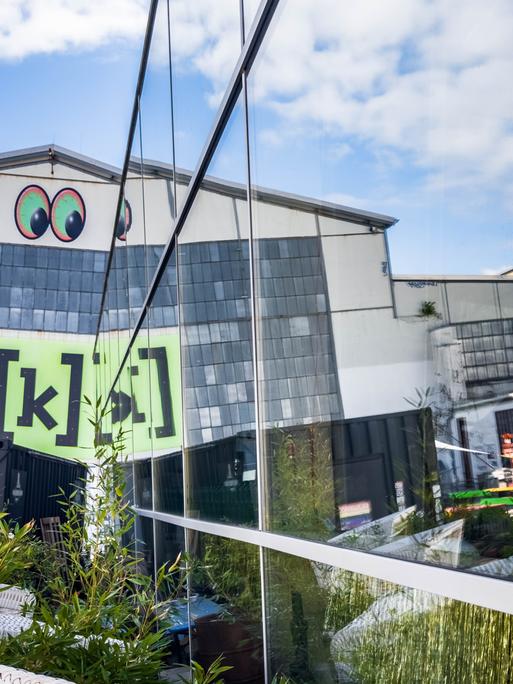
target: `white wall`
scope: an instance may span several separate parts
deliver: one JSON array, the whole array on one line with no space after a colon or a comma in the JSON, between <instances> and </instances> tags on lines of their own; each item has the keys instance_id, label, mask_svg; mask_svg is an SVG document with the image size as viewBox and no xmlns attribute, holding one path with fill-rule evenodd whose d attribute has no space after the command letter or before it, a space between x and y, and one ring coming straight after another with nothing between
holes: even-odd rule
<instances>
[{"instance_id":1,"label":"white wall","mask_svg":"<svg viewBox=\"0 0 513 684\"><path fill-rule=\"evenodd\" d=\"M492 277L488 280L482 277L472 283L472 275L468 281L458 282L448 278L435 281L426 279L394 280L394 287L398 316L418 316L422 303L426 301L433 301L440 316L439 320L433 319L433 323L440 324L496 319L503 317L513 316L513 280L507 279L503 282L497 282L497 277Z\"/></svg>"},{"instance_id":2,"label":"white wall","mask_svg":"<svg viewBox=\"0 0 513 684\"><path fill-rule=\"evenodd\" d=\"M88 183L83 180L85 175L62 166L57 169L53 177L49 172L50 164L36 166L39 176L19 176L6 174L2 176L2 190L0 194L0 242L18 244L57 247L65 246L74 249L109 250L110 243L114 222L115 208L118 191L117 185L94 179L90 175ZM16 226L14 215L15 203L20 192L27 186L32 184L40 185L46 192L51 202L58 191L65 187L72 187L82 196L86 209L86 224L81 234L75 241L64 243L57 239L49 227L43 236L36 240L29 240L21 235ZM17 172L29 175L31 169L23 167Z\"/></svg>"},{"instance_id":3,"label":"white wall","mask_svg":"<svg viewBox=\"0 0 513 684\"><path fill-rule=\"evenodd\" d=\"M326 271L331 311L350 310L377 307L392 307L392 302L389 279L387 275L383 273L383 262L387 260L383 233L368 233L363 235L338 236L322 237L322 247Z\"/></svg>"},{"instance_id":4,"label":"white wall","mask_svg":"<svg viewBox=\"0 0 513 684\"><path fill-rule=\"evenodd\" d=\"M435 383L427 325L424 321L406 322L394 318L392 309L349 312L338 312L333 314L333 330L338 372L345 418L409 410L413 408L405 399L415 397L415 388L425 389Z\"/></svg>"},{"instance_id":5,"label":"white wall","mask_svg":"<svg viewBox=\"0 0 513 684\"><path fill-rule=\"evenodd\" d=\"M496 293L496 289L494 283L475 283L463 282L461 283L447 283L447 290L450 318L452 322L474 321L479 320L500 318L500 313Z\"/></svg>"},{"instance_id":6,"label":"white wall","mask_svg":"<svg viewBox=\"0 0 513 684\"><path fill-rule=\"evenodd\" d=\"M402 317L409 316L418 316L419 314L422 302L431 301L435 303L436 311L442 316L438 323L440 325L448 322L448 313L444 293L444 286L443 282L419 280L412 279L408 281L394 281L394 291L396 302L398 316Z\"/></svg>"}]
</instances>

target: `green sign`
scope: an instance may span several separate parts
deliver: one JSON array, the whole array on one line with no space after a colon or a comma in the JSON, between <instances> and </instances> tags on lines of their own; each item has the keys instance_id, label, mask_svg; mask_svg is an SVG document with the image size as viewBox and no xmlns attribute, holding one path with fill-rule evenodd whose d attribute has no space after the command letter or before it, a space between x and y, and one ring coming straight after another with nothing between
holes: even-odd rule
<instances>
[{"instance_id":1,"label":"green sign","mask_svg":"<svg viewBox=\"0 0 513 684\"><path fill-rule=\"evenodd\" d=\"M73 341L56 341L38 338L2 338L0 342L0 434L13 440L15 444L53 455L87 460L93 456L93 428L89 421L90 411L83 401L85 395L94 400L96 393L96 379L102 374L105 362L98 353L93 360L93 344ZM126 433L127 450L145 453L176 449L181 447L181 396L178 333L152 338L151 346L135 345L131 354L131 365L124 370L118 388L109 396L110 414L108 430L116 435L120 425Z\"/></svg>"}]
</instances>

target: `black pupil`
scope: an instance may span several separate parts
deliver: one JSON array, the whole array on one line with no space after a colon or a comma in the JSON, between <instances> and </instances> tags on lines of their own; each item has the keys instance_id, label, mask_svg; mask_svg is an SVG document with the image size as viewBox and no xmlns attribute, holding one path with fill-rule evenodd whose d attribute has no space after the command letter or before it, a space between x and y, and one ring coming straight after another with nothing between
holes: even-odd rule
<instances>
[{"instance_id":1,"label":"black pupil","mask_svg":"<svg viewBox=\"0 0 513 684\"><path fill-rule=\"evenodd\" d=\"M65 225L65 229L67 234L71 239L75 239L81 232L83 228L83 222L81 214L76 210L75 210L66 217Z\"/></svg>"},{"instance_id":2,"label":"black pupil","mask_svg":"<svg viewBox=\"0 0 513 684\"><path fill-rule=\"evenodd\" d=\"M124 235L125 231L125 220L123 216L120 216L118 220L117 226L116 229L116 237L120 238Z\"/></svg>"},{"instance_id":3,"label":"black pupil","mask_svg":"<svg viewBox=\"0 0 513 684\"><path fill-rule=\"evenodd\" d=\"M39 208L35 211L34 211L30 219L30 225L31 229L35 235L40 236L44 233L48 225L48 216L46 212L43 208Z\"/></svg>"}]
</instances>

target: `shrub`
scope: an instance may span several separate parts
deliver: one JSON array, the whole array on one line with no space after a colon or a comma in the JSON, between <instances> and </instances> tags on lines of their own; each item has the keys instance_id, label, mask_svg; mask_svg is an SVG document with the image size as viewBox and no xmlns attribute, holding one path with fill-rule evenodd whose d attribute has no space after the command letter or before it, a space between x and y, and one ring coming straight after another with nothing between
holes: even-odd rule
<instances>
[{"instance_id":1,"label":"shrub","mask_svg":"<svg viewBox=\"0 0 513 684\"><path fill-rule=\"evenodd\" d=\"M33 523L28 523L22 526L9 524L6 513L0 513L0 584L23 584L27 571L33 567L36 558L37 542L33 534Z\"/></svg>"},{"instance_id":2,"label":"shrub","mask_svg":"<svg viewBox=\"0 0 513 684\"><path fill-rule=\"evenodd\" d=\"M174 587L175 593L180 591L184 578L179 558L160 569L155 580L141 573L138 559L133 549L122 542L134 527L135 516L127 501L121 459L124 438L121 433L113 443L99 443L96 448L96 471L89 470L86 480L63 505L64 509L62 557L63 561L58 571L41 578L42 591L36 590L37 604L33 626L18 637L0 640L0 662L10 665L71 680L79 684L152 684L157 682L167 647L163 632L158 625L156 595L163 584ZM16 531L2 564L12 574L14 568L27 567L28 560L16 561L13 557L30 533L31 525ZM98 435L102 416L91 419ZM94 405L87 399L88 406L99 414L100 400ZM5 538L5 528L0 530Z\"/></svg>"}]
</instances>

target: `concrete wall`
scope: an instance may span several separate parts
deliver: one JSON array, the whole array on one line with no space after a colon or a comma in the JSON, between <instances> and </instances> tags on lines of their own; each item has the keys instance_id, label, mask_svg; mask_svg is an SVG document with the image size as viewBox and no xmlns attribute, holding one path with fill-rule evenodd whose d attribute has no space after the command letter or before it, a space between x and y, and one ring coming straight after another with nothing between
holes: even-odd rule
<instances>
[{"instance_id":1,"label":"concrete wall","mask_svg":"<svg viewBox=\"0 0 513 684\"><path fill-rule=\"evenodd\" d=\"M438 325L481 320L490 320L513 316L513 282L510 278L501 280L496 277L476 277L470 276L466 279L426 277L418 278L413 277L394 278L394 288L398 317L418 317L423 301L434 301L439 316Z\"/></svg>"}]
</instances>

